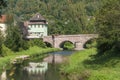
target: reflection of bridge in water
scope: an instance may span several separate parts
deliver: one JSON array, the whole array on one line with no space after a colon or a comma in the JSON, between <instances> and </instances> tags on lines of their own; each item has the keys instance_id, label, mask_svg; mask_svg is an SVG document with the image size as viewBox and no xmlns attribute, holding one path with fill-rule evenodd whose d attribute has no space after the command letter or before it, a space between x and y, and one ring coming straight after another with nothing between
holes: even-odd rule
<instances>
[{"instance_id":1,"label":"reflection of bridge in water","mask_svg":"<svg viewBox=\"0 0 120 80\"><path fill-rule=\"evenodd\" d=\"M42 74L46 72L48 68L48 63L47 62L43 62L37 63L30 62L28 67L25 67L24 70L25 70L30 74L40 74L38 73Z\"/></svg>"},{"instance_id":2,"label":"reflection of bridge in water","mask_svg":"<svg viewBox=\"0 0 120 80\"><path fill-rule=\"evenodd\" d=\"M27 74L25 79L25 76L23 80L27 79L26 80L29 78L29 80L45 80L45 75L48 69L48 63L44 62L34 63L36 62L31 62L28 64L30 65L24 68L24 73L26 73Z\"/></svg>"},{"instance_id":3,"label":"reflection of bridge in water","mask_svg":"<svg viewBox=\"0 0 120 80\"><path fill-rule=\"evenodd\" d=\"M84 44L89 40L93 38L97 38L99 36L96 34L81 34L79 35L65 35L51 36L47 36L43 38L43 41L47 43L50 43L53 47L57 48L61 48L61 46L64 42L68 41L72 43L73 45L74 43L74 46L75 50L79 50L83 49Z\"/></svg>"}]
</instances>

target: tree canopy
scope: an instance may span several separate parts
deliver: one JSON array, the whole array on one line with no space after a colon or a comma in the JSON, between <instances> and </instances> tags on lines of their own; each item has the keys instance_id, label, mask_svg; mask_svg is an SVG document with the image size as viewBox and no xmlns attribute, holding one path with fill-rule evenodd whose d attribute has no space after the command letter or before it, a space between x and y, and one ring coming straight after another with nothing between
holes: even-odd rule
<instances>
[{"instance_id":1,"label":"tree canopy","mask_svg":"<svg viewBox=\"0 0 120 80\"><path fill-rule=\"evenodd\" d=\"M98 44L98 51L101 53L103 53L110 50L118 51L119 53L120 47L120 7L119 3L120 5L120 0L109 0L105 2L105 4L100 10L97 16L96 20L98 28L99 35Z\"/></svg>"},{"instance_id":2,"label":"tree canopy","mask_svg":"<svg viewBox=\"0 0 120 80\"><path fill-rule=\"evenodd\" d=\"M7 9L6 7L4 11L3 9L3 13L12 13L18 16L22 21L29 20L34 14L38 13L38 12L44 16L47 20L49 24L48 30L49 32L49 34L72 34L89 33L96 33L96 29L94 24L95 18L94 16L97 10L99 9L100 5L100 0L28 0L30 1L24 0L8 0L7 3Z\"/></svg>"},{"instance_id":3,"label":"tree canopy","mask_svg":"<svg viewBox=\"0 0 120 80\"><path fill-rule=\"evenodd\" d=\"M0 0L0 16L2 13L3 8L7 7L7 1L5 0Z\"/></svg>"}]
</instances>

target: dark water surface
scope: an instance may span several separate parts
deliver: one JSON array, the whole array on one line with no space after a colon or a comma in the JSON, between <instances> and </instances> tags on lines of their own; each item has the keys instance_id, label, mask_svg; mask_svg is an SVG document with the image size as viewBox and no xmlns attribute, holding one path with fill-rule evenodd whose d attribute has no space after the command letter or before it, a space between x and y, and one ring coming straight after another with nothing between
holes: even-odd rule
<instances>
[{"instance_id":1,"label":"dark water surface","mask_svg":"<svg viewBox=\"0 0 120 80\"><path fill-rule=\"evenodd\" d=\"M8 79L6 80L68 80L64 78L65 77L60 76L59 70L60 66L60 64L53 64L55 63L48 64L48 70L44 73L40 73L30 74L24 70L24 68L29 62L30 61L26 62L20 65L19 64L14 66L12 69L7 71L7 75ZM58 52L50 53L51 55L54 54L58 54L62 55L67 56L73 53L75 51L62 51ZM41 61L41 60L38 59L37 62ZM36 62L36 61L37 60L33 61L31 62Z\"/></svg>"}]
</instances>

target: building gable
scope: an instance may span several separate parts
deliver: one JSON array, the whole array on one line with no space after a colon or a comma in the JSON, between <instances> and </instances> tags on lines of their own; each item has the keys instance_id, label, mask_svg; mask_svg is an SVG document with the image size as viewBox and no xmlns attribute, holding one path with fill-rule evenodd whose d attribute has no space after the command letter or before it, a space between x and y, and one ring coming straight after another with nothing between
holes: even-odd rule
<instances>
[{"instance_id":1,"label":"building gable","mask_svg":"<svg viewBox=\"0 0 120 80\"><path fill-rule=\"evenodd\" d=\"M42 21L46 22L45 18L40 14L38 13L36 14L31 18L30 17L30 22L42 22Z\"/></svg>"}]
</instances>

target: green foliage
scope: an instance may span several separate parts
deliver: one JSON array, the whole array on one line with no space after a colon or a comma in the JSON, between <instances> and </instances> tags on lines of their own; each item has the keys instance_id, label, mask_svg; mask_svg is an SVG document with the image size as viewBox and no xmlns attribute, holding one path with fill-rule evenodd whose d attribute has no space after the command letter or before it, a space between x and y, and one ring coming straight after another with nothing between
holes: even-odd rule
<instances>
[{"instance_id":1,"label":"green foliage","mask_svg":"<svg viewBox=\"0 0 120 80\"><path fill-rule=\"evenodd\" d=\"M49 32L49 34L71 34L88 33L95 33L96 31L94 20L94 16L97 10L101 5L100 6L101 1L99 0L91 0L93 1L85 0L86 1L82 0L49 0L28 0L30 1L22 0L8 0L7 7L8 8L5 8L6 13L13 13L13 14L18 16L20 18L18 19L24 20L22 21L28 20L35 14L39 12L40 13L44 16L47 20L49 24L48 30Z\"/></svg>"},{"instance_id":2,"label":"green foliage","mask_svg":"<svg viewBox=\"0 0 120 80\"><path fill-rule=\"evenodd\" d=\"M63 46L64 49L68 50L72 50L74 47L74 45L70 42L65 42Z\"/></svg>"},{"instance_id":3,"label":"green foliage","mask_svg":"<svg viewBox=\"0 0 120 80\"><path fill-rule=\"evenodd\" d=\"M3 37L0 29L0 57L2 53L2 49L3 39Z\"/></svg>"},{"instance_id":4,"label":"green foliage","mask_svg":"<svg viewBox=\"0 0 120 80\"><path fill-rule=\"evenodd\" d=\"M2 14L3 10L3 8L7 7L7 1L5 0L0 0L0 16Z\"/></svg>"},{"instance_id":5,"label":"green foliage","mask_svg":"<svg viewBox=\"0 0 120 80\"><path fill-rule=\"evenodd\" d=\"M4 45L2 45L2 54L1 55L2 57L7 56L13 54L13 52L8 48Z\"/></svg>"},{"instance_id":6,"label":"green foliage","mask_svg":"<svg viewBox=\"0 0 120 80\"><path fill-rule=\"evenodd\" d=\"M45 42L46 47L52 48L53 47L51 43Z\"/></svg>"},{"instance_id":7,"label":"green foliage","mask_svg":"<svg viewBox=\"0 0 120 80\"><path fill-rule=\"evenodd\" d=\"M22 35L21 32L20 28L17 26L17 24L12 23L14 22L13 15L9 15L11 16L8 16L7 25L6 35L5 42L4 41L5 46L12 50L12 51L16 51L25 50L29 48L27 42L24 40Z\"/></svg>"},{"instance_id":8,"label":"green foliage","mask_svg":"<svg viewBox=\"0 0 120 80\"><path fill-rule=\"evenodd\" d=\"M29 55L31 59L32 58L41 56L41 58L43 58L45 54L50 52L59 51L59 49L53 48L45 48L47 49L36 47L38 46L33 46L35 47L30 47L29 49L18 52L14 52L14 54L12 51L8 50L9 49L5 47L6 49L4 49L8 51L5 51L8 55L5 56L0 58L0 75L3 70L3 68L8 69L9 69L12 64L11 65L12 60L16 58L17 57L21 56L22 55Z\"/></svg>"},{"instance_id":9,"label":"green foliage","mask_svg":"<svg viewBox=\"0 0 120 80\"><path fill-rule=\"evenodd\" d=\"M97 16L96 20L98 28L99 36L99 38L97 42L98 42L98 46L97 47L100 54L102 54L107 51L112 50L113 50L119 53L120 47L120 21L119 23L120 19L120 4L119 6L120 0L114 0L116 1L110 0L108 1L106 1L105 5L101 8Z\"/></svg>"},{"instance_id":10,"label":"green foliage","mask_svg":"<svg viewBox=\"0 0 120 80\"><path fill-rule=\"evenodd\" d=\"M29 41L29 45L32 46L37 46L42 48L46 48L46 46L42 39L32 39Z\"/></svg>"},{"instance_id":11,"label":"green foliage","mask_svg":"<svg viewBox=\"0 0 120 80\"><path fill-rule=\"evenodd\" d=\"M88 48L86 49L92 48L96 48L97 47L97 43L95 38L93 39L91 39L87 41L84 45L84 48Z\"/></svg>"},{"instance_id":12,"label":"green foliage","mask_svg":"<svg viewBox=\"0 0 120 80\"><path fill-rule=\"evenodd\" d=\"M81 79L86 80L119 80L120 78L119 73L120 75L119 69L120 71L120 57L119 59L120 55L115 56L114 53L109 51L108 53L110 53L113 55L108 55L96 56L97 52L97 49L93 48L90 49L86 49L86 50L79 51L73 54L69 57L67 62L64 63L61 67L61 71L64 75L65 73L65 76L69 78L68 80L83 80Z\"/></svg>"},{"instance_id":13,"label":"green foliage","mask_svg":"<svg viewBox=\"0 0 120 80\"><path fill-rule=\"evenodd\" d=\"M89 49L77 52L71 55L68 60L69 60L67 64L66 62L63 66L62 64L61 71L62 72L69 75L66 77L69 77L69 80L74 80L85 79L86 80L86 77L87 79L90 75L90 70L89 72L88 68L85 67L83 63L84 61L85 60L89 58L89 55L95 54L96 53L96 49L92 49L94 48L90 49ZM87 74L84 74L85 73Z\"/></svg>"}]
</instances>

